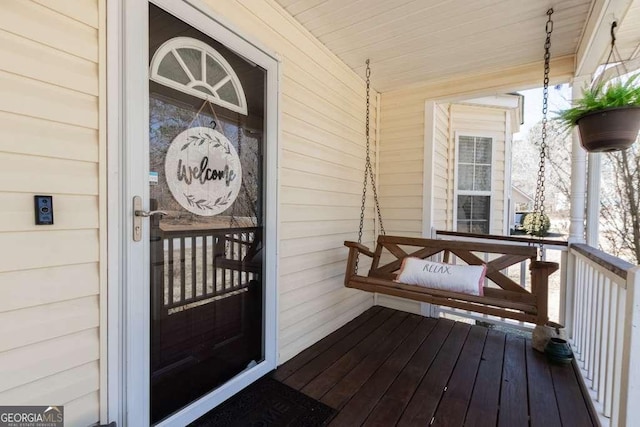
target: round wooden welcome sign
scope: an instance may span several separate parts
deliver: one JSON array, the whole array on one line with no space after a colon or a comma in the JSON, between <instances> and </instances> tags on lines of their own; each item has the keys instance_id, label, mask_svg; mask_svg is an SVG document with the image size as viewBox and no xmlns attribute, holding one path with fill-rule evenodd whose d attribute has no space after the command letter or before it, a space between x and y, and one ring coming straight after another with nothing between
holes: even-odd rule
<instances>
[{"instance_id":1,"label":"round wooden welcome sign","mask_svg":"<svg viewBox=\"0 0 640 427\"><path fill-rule=\"evenodd\" d=\"M196 127L185 130L172 141L165 159L165 174L168 186L174 198L187 210L197 215L204 216L211 216L219 214L231 206L237 197L241 186L242 174L240 160L235 148L223 134L211 128L205 127Z\"/></svg>"}]
</instances>

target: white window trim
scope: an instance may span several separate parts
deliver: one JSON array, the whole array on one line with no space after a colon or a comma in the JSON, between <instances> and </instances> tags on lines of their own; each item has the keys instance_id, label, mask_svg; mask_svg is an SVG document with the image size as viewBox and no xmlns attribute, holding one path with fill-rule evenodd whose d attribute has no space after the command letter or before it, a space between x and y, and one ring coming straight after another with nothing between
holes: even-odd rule
<instances>
[{"instance_id":1,"label":"white window trim","mask_svg":"<svg viewBox=\"0 0 640 427\"><path fill-rule=\"evenodd\" d=\"M150 79L166 86L213 103L247 116L247 105L245 93L237 74L223 56L212 47L202 41L188 37L176 37L166 41L155 52L151 61L150 72ZM173 55L191 81L186 85L158 74L159 67L166 55ZM201 80L196 79L177 52L181 47L200 51L202 56L201 62L202 72ZM205 55L211 56L228 75L213 87L206 82L206 66ZM237 105L222 99L218 96L217 91L230 80L237 95L239 103ZM209 95L194 88L196 86L202 86L208 89L213 95Z\"/></svg>"},{"instance_id":2,"label":"white window trim","mask_svg":"<svg viewBox=\"0 0 640 427\"><path fill-rule=\"evenodd\" d=\"M492 234L493 226L494 196L495 170L494 164L496 153L496 135L490 133L473 131L457 130L455 133L454 143L455 149L453 199L453 223L452 225L453 231L457 231L458 219L457 215L458 211L458 196L462 195L489 196L490 198L488 225L488 234ZM466 136L484 138L490 138L492 155L491 162L491 179L490 177L491 190L487 191L458 190L459 155L459 140L460 136Z\"/></svg>"}]
</instances>

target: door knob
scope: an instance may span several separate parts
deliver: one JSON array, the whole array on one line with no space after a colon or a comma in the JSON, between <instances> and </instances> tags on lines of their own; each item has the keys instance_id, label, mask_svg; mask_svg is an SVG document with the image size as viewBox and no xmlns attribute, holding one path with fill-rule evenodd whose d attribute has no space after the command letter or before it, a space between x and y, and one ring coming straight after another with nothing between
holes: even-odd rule
<instances>
[{"instance_id":1,"label":"door knob","mask_svg":"<svg viewBox=\"0 0 640 427\"><path fill-rule=\"evenodd\" d=\"M135 210L134 215L140 217L150 217L154 215L168 216L169 215L166 211L158 210L147 211L141 210Z\"/></svg>"}]
</instances>

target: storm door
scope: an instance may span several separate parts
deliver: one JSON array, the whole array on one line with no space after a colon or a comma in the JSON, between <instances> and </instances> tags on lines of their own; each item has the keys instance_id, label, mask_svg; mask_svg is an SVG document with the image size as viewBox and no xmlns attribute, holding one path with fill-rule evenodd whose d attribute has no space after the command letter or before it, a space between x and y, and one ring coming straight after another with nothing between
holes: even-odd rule
<instances>
[{"instance_id":1,"label":"storm door","mask_svg":"<svg viewBox=\"0 0 640 427\"><path fill-rule=\"evenodd\" d=\"M264 176L266 71L160 8L150 4L149 15L149 140L148 211L139 211L139 216L149 216L150 235L150 421L157 423L208 394L239 375L252 369L265 359L265 310L264 297L265 191Z\"/></svg>"}]
</instances>

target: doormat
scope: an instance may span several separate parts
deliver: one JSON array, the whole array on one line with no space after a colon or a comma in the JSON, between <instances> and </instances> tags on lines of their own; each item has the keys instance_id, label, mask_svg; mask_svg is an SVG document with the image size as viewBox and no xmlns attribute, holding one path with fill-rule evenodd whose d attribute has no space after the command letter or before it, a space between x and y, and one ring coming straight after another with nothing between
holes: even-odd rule
<instances>
[{"instance_id":1,"label":"doormat","mask_svg":"<svg viewBox=\"0 0 640 427\"><path fill-rule=\"evenodd\" d=\"M200 418L190 425L194 427L243 427L247 426L258 427L268 426L305 427L326 426L336 412L334 409L299 392L270 377L264 377Z\"/></svg>"}]
</instances>

